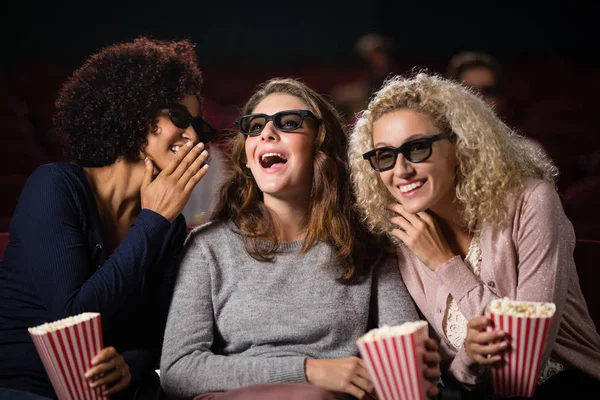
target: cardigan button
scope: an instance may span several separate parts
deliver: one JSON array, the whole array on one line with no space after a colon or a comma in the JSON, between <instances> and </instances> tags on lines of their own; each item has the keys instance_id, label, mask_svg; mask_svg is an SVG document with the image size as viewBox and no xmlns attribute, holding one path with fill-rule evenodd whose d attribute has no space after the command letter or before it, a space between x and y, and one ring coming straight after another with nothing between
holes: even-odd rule
<instances>
[{"instance_id":1,"label":"cardigan button","mask_svg":"<svg viewBox=\"0 0 600 400\"><path fill-rule=\"evenodd\" d=\"M495 282L493 281L489 281L487 284L489 287L494 288L495 286Z\"/></svg>"}]
</instances>

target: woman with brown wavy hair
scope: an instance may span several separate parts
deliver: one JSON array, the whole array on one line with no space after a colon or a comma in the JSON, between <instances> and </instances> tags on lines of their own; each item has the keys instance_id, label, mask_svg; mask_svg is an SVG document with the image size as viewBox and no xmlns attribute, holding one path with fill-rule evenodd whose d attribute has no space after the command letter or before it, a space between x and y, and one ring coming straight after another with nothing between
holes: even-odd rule
<instances>
[{"instance_id":1,"label":"woman with brown wavy hair","mask_svg":"<svg viewBox=\"0 0 600 400\"><path fill-rule=\"evenodd\" d=\"M263 84L243 108L243 115L237 119L238 135L234 138L230 172L222 186L220 198L211 222L193 231L187 241L167 325L161 364L161 382L168 396L179 398L198 396L202 399L235 397L242 393L250 398L330 398L328 391L364 398L373 392L373 384L362 360L357 357L356 340L370 328L383 324L395 325L418 317L399 275L395 260L376 247L372 238L362 227L353 208L354 198L350 189L346 151L347 141L338 114L328 102L301 82L291 79L274 79ZM432 381L438 377L436 343L429 342L430 350L425 357L430 366L425 373Z\"/></svg>"}]
</instances>

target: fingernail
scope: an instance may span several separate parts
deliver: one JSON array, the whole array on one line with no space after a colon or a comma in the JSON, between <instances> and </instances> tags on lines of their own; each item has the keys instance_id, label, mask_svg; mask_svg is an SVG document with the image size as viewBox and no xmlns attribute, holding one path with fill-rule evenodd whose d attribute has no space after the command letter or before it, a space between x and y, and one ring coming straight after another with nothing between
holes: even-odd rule
<instances>
[{"instance_id":1,"label":"fingernail","mask_svg":"<svg viewBox=\"0 0 600 400\"><path fill-rule=\"evenodd\" d=\"M148 157L145 157L144 161L147 162L149 161Z\"/></svg>"},{"instance_id":2,"label":"fingernail","mask_svg":"<svg viewBox=\"0 0 600 400\"><path fill-rule=\"evenodd\" d=\"M208 152L209 151L205 150L201 153L201 155L206 156L208 156Z\"/></svg>"},{"instance_id":3,"label":"fingernail","mask_svg":"<svg viewBox=\"0 0 600 400\"><path fill-rule=\"evenodd\" d=\"M203 142L199 142L196 146L196 147L201 148L205 147L204 146L204 143Z\"/></svg>"},{"instance_id":4,"label":"fingernail","mask_svg":"<svg viewBox=\"0 0 600 400\"><path fill-rule=\"evenodd\" d=\"M193 142L189 141L186 143L187 148L188 147L192 147L193 146Z\"/></svg>"},{"instance_id":5,"label":"fingernail","mask_svg":"<svg viewBox=\"0 0 600 400\"><path fill-rule=\"evenodd\" d=\"M500 344L500 348L505 348L509 345L508 344L507 342L503 342Z\"/></svg>"}]
</instances>

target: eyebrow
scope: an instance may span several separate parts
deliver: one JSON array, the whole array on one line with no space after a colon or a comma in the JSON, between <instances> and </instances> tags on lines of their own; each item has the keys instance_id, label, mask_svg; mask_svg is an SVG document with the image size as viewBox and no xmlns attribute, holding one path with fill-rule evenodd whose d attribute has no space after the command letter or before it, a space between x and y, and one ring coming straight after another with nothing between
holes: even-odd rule
<instances>
[{"instance_id":1,"label":"eyebrow","mask_svg":"<svg viewBox=\"0 0 600 400\"><path fill-rule=\"evenodd\" d=\"M418 133L410 136L400 145L402 145L414 139L416 139L429 136L436 135L436 133L432 134ZM379 142L374 145L375 148L382 147L396 147L384 142Z\"/></svg>"}]
</instances>

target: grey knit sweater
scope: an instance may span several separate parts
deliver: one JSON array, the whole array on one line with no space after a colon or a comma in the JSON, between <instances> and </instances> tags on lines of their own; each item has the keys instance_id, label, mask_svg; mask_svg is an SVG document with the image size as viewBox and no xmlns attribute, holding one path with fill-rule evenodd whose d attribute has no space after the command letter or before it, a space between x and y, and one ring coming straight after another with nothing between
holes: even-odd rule
<instances>
[{"instance_id":1,"label":"grey knit sweater","mask_svg":"<svg viewBox=\"0 0 600 400\"><path fill-rule=\"evenodd\" d=\"M212 222L196 229L188 236L167 324L161 361L161 383L169 398L187 398L206 392L229 390L253 384L268 383L305 382L304 359L340 358L357 355L356 340L371 328L385 324L394 325L418 318L412 301L400 277L396 259L381 257L365 281L354 285L345 285L335 281L341 271L329 245L320 243L306 254L300 256L301 241L282 244L274 262L261 262L251 258L245 250L242 237L232 223Z\"/></svg>"}]
</instances>

